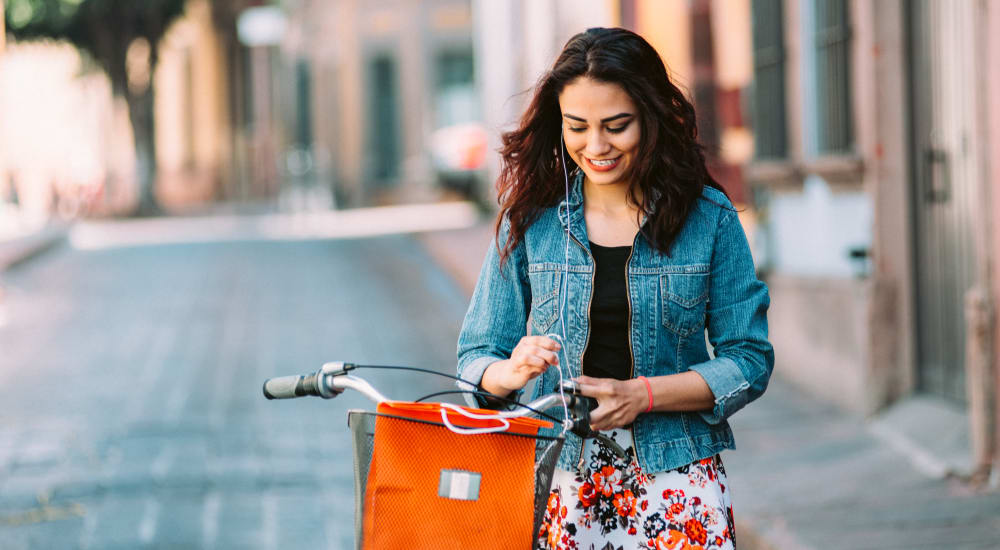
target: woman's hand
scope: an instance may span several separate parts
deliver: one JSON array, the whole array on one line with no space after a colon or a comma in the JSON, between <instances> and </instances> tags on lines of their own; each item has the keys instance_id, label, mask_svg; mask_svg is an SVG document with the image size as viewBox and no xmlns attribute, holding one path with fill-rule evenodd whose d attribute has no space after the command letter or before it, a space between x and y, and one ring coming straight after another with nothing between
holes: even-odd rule
<instances>
[{"instance_id":1,"label":"woman's hand","mask_svg":"<svg viewBox=\"0 0 1000 550\"><path fill-rule=\"evenodd\" d=\"M543 373L550 366L558 366L559 362L557 354L561 347L555 340L542 336L524 336L512 351L510 359L498 361L490 365L484 373L481 385L486 391L502 397L521 389L532 379Z\"/></svg>"},{"instance_id":2,"label":"woman's hand","mask_svg":"<svg viewBox=\"0 0 1000 550\"><path fill-rule=\"evenodd\" d=\"M629 424L648 407L648 394L644 383L639 379L621 380L606 378L594 378L586 376L580 376L574 379L579 385L582 395L597 399L599 406L590 413L590 423L593 430L607 430L624 427Z\"/></svg>"}]
</instances>

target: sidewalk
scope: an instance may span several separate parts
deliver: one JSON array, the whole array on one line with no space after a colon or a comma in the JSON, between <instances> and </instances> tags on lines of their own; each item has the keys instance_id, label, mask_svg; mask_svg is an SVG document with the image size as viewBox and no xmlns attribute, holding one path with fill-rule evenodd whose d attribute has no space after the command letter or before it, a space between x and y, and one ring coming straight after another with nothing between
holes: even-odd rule
<instances>
[{"instance_id":1,"label":"sidewalk","mask_svg":"<svg viewBox=\"0 0 1000 550\"><path fill-rule=\"evenodd\" d=\"M977 493L953 478L927 476L913 458L874 433L870 423L796 390L776 373L765 395L731 418L739 449L722 454L731 480L740 550L823 550L1000 549L1000 493ZM490 223L466 230L426 233L418 237L431 254L468 294L472 292L492 230Z\"/></svg>"},{"instance_id":2,"label":"sidewalk","mask_svg":"<svg viewBox=\"0 0 1000 550\"><path fill-rule=\"evenodd\" d=\"M63 242L67 236L68 226L63 223L50 223L41 229L31 233L10 238L0 238L0 273L34 257Z\"/></svg>"}]
</instances>

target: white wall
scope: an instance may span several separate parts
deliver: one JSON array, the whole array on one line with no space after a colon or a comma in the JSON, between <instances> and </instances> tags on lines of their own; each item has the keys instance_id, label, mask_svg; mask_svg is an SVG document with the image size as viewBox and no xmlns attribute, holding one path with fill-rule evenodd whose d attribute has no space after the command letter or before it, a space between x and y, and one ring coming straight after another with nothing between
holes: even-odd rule
<instances>
[{"instance_id":1,"label":"white wall","mask_svg":"<svg viewBox=\"0 0 1000 550\"><path fill-rule=\"evenodd\" d=\"M788 275L831 277L850 277L857 274L857 264L849 258L849 249L858 247L871 248L872 209L870 196L860 190L834 190L820 177L813 175L806 178L801 192L776 192L772 197L769 207L770 226L769 253L770 267L776 272Z\"/></svg>"}]
</instances>

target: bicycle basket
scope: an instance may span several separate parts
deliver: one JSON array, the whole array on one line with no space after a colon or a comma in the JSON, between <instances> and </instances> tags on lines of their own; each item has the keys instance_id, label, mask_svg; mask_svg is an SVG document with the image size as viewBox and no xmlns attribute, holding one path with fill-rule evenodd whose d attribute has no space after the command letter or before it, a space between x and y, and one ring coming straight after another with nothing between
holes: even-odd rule
<instances>
[{"instance_id":1,"label":"bicycle basket","mask_svg":"<svg viewBox=\"0 0 1000 550\"><path fill-rule=\"evenodd\" d=\"M555 466L564 438L537 435L539 427L552 427L550 422L525 418L510 419L510 426L505 432L469 435L453 433L441 421L441 406L434 403L380 403L376 412L350 411L349 422L353 436L355 468L355 541L358 550L432 548L436 549L533 548L547 501ZM468 428L495 426L496 420L474 420L447 410L451 424ZM474 413L489 414L496 411L466 409Z\"/></svg>"}]
</instances>

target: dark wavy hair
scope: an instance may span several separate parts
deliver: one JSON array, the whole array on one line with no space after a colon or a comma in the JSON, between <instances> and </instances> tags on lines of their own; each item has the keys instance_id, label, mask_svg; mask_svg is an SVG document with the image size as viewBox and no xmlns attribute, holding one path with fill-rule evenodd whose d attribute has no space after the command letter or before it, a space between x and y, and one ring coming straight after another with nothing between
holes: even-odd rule
<instances>
[{"instance_id":1,"label":"dark wavy hair","mask_svg":"<svg viewBox=\"0 0 1000 550\"><path fill-rule=\"evenodd\" d=\"M648 218L641 231L661 253L669 254L670 248L705 185L724 191L708 172L702 146L698 143L694 108L669 78L665 67L657 51L636 33L620 28L591 28L574 36L567 42L552 68L539 79L530 103L520 120L518 129L502 134L501 171L496 185L501 209L496 228L496 240L504 218L510 222L509 235L500 253L502 263L523 238L526 231L544 208L558 205L565 193L561 150L562 118L559 97L565 86L580 77L620 85L636 104L641 132L637 154L624 177L630 182L629 198ZM565 158L567 172L578 167L571 158Z\"/></svg>"}]
</instances>

